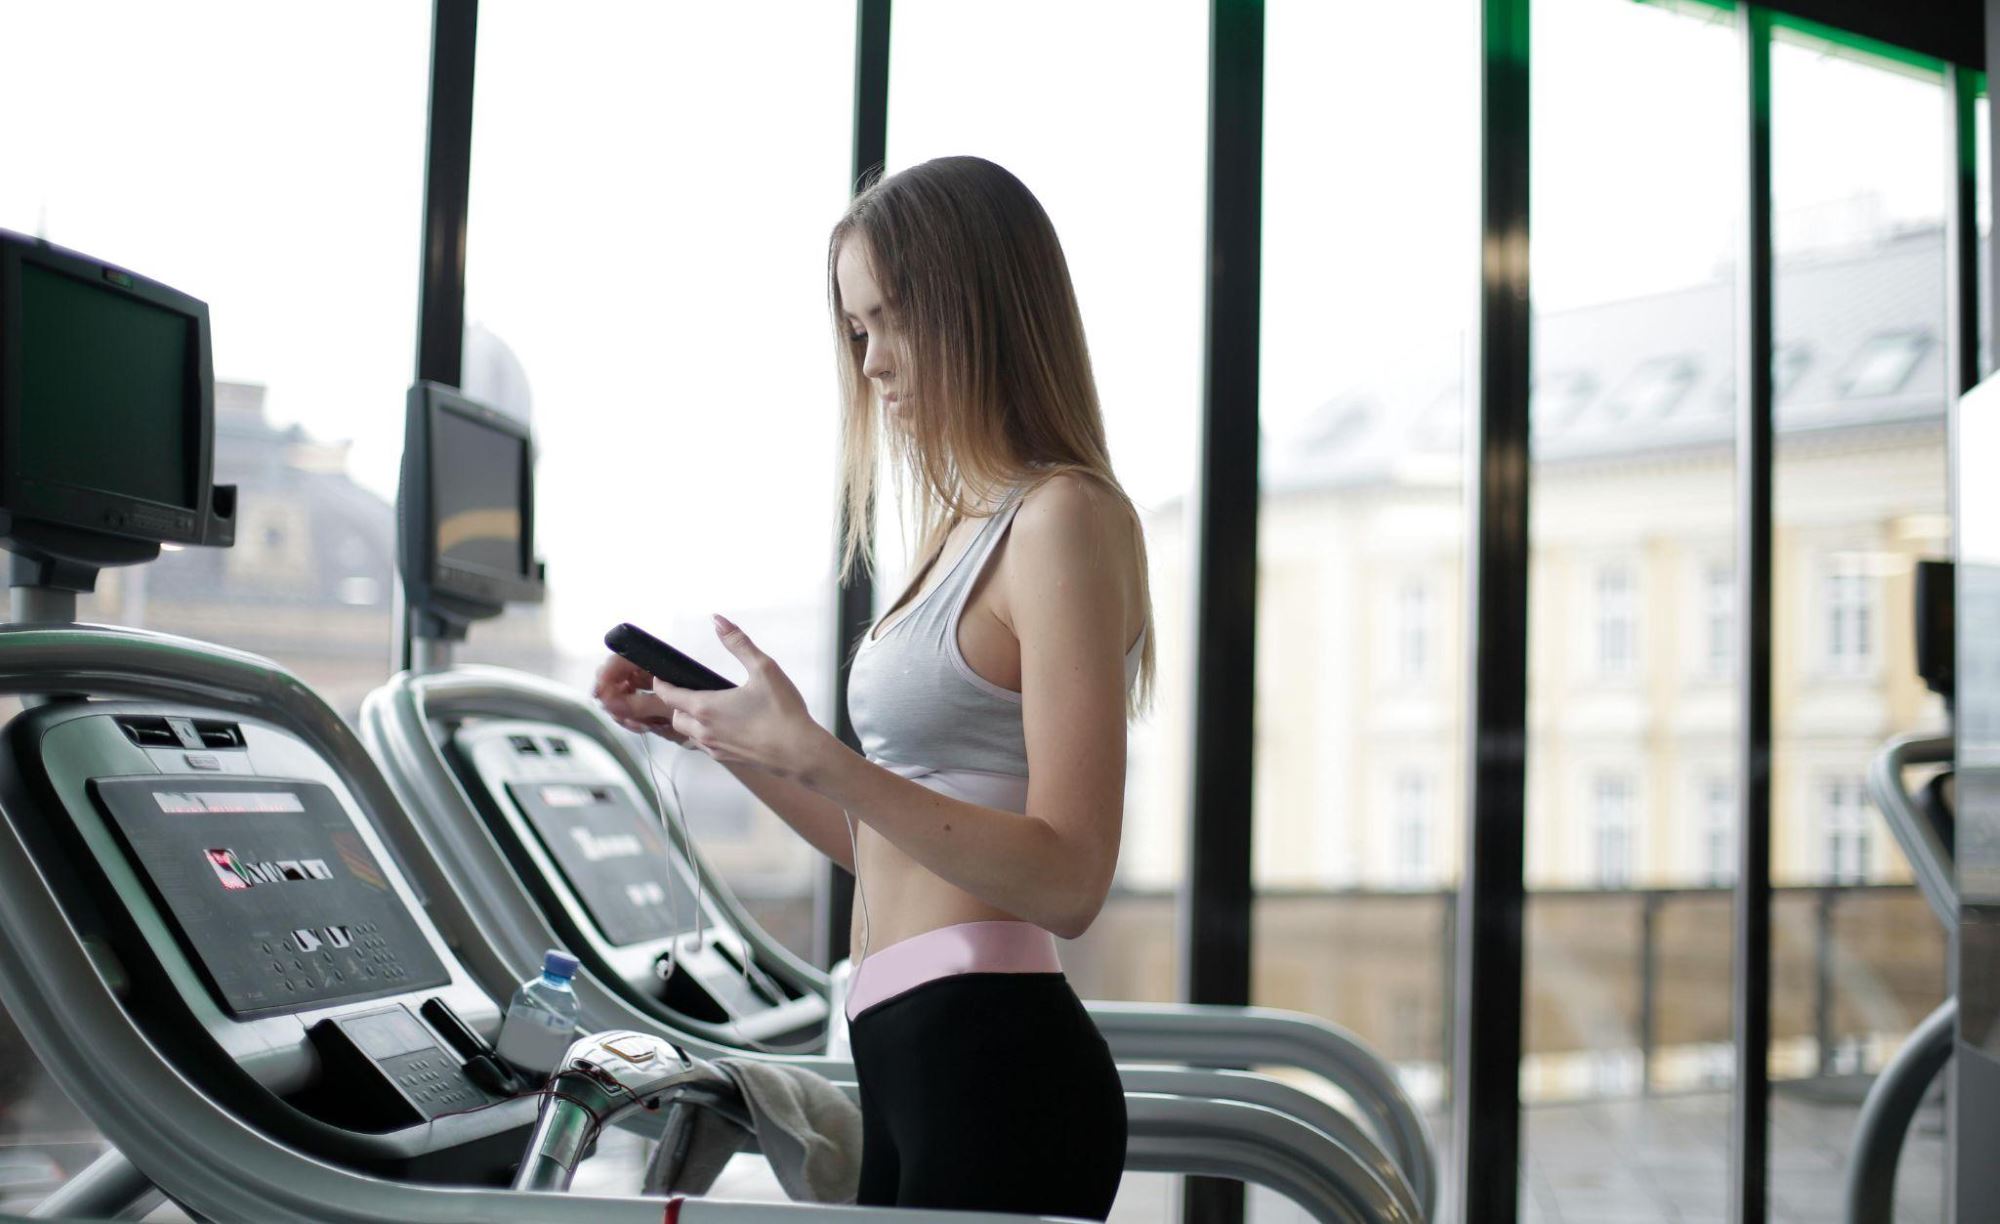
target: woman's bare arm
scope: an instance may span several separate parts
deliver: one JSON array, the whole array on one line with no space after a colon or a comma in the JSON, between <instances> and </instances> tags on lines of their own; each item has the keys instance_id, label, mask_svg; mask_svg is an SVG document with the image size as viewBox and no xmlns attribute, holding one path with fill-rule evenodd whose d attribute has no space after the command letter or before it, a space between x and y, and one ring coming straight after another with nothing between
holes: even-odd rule
<instances>
[{"instance_id":1,"label":"woman's bare arm","mask_svg":"<svg viewBox=\"0 0 2000 1224\"><path fill-rule=\"evenodd\" d=\"M842 809L823 797L758 767L730 762L721 762L747 789L819 851L851 873L856 870L850 832ZM671 730L671 712L650 689L654 679L633 663L613 654L601 665L595 680L593 693L616 723L635 733L657 735L677 745L686 745L685 737Z\"/></svg>"},{"instance_id":2,"label":"woman's bare arm","mask_svg":"<svg viewBox=\"0 0 2000 1224\"><path fill-rule=\"evenodd\" d=\"M843 810L836 804L796 783L781 779L757 767L736 763L724 763L724 767L767 807L780 817L814 848L851 873L856 870L850 831Z\"/></svg>"}]
</instances>

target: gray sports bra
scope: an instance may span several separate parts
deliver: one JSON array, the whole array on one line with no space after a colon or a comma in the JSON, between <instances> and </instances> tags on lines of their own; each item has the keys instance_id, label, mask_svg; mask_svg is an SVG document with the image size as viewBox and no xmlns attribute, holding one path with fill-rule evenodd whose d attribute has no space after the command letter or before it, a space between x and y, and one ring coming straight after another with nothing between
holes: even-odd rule
<instances>
[{"instance_id":1,"label":"gray sports bra","mask_svg":"<svg viewBox=\"0 0 2000 1224\"><path fill-rule=\"evenodd\" d=\"M902 607L879 640L873 626L860 644L849 674L849 715L867 759L973 802L1024 811L1028 765L1019 692L1005 689L976 674L959 649L956 629L972 589L1019 509L1024 489L1014 488L933 588ZM1147 630L1143 628L1124 659L1127 689L1136 678Z\"/></svg>"}]
</instances>

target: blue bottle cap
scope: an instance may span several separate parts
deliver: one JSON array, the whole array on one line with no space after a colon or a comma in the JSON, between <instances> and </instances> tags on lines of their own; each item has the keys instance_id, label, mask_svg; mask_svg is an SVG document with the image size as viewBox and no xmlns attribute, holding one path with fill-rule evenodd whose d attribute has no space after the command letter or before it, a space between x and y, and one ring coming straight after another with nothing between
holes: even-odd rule
<instances>
[{"instance_id":1,"label":"blue bottle cap","mask_svg":"<svg viewBox=\"0 0 2000 1224\"><path fill-rule=\"evenodd\" d=\"M567 980L573 978L580 963L574 956L556 949L550 949L545 954L543 969L545 974Z\"/></svg>"}]
</instances>

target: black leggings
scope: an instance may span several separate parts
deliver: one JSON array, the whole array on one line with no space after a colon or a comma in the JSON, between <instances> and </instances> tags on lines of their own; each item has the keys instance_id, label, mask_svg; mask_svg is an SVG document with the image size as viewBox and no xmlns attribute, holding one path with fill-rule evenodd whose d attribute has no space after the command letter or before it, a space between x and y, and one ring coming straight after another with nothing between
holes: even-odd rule
<instances>
[{"instance_id":1,"label":"black leggings","mask_svg":"<svg viewBox=\"0 0 2000 1224\"><path fill-rule=\"evenodd\" d=\"M976 1209L1106 1219L1116 1195L1125 1161L1127 1126L1123 1089L1107 1046L1063 974L974 972L934 979L870 1007L854 1018L849 1032L863 1111L864 1146L857 1205Z\"/></svg>"}]
</instances>

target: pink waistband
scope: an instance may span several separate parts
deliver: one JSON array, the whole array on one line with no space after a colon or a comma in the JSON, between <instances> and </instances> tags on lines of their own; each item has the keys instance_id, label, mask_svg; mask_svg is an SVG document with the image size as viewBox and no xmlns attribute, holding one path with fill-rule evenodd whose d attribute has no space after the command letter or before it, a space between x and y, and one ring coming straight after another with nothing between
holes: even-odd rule
<instances>
[{"instance_id":1,"label":"pink waistband","mask_svg":"<svg viewBox=\"0 0 2000 1224\"><path fill-rule=\"evenodd\" d=\"M927 931L868 954L855 968L844 1010L850 1020L869 1007L938 978L972 972L1038 973L1062 971L1053 935L1044 929L1020 920L989 920L953 924Z\"/></svg>"}]
</instances>

